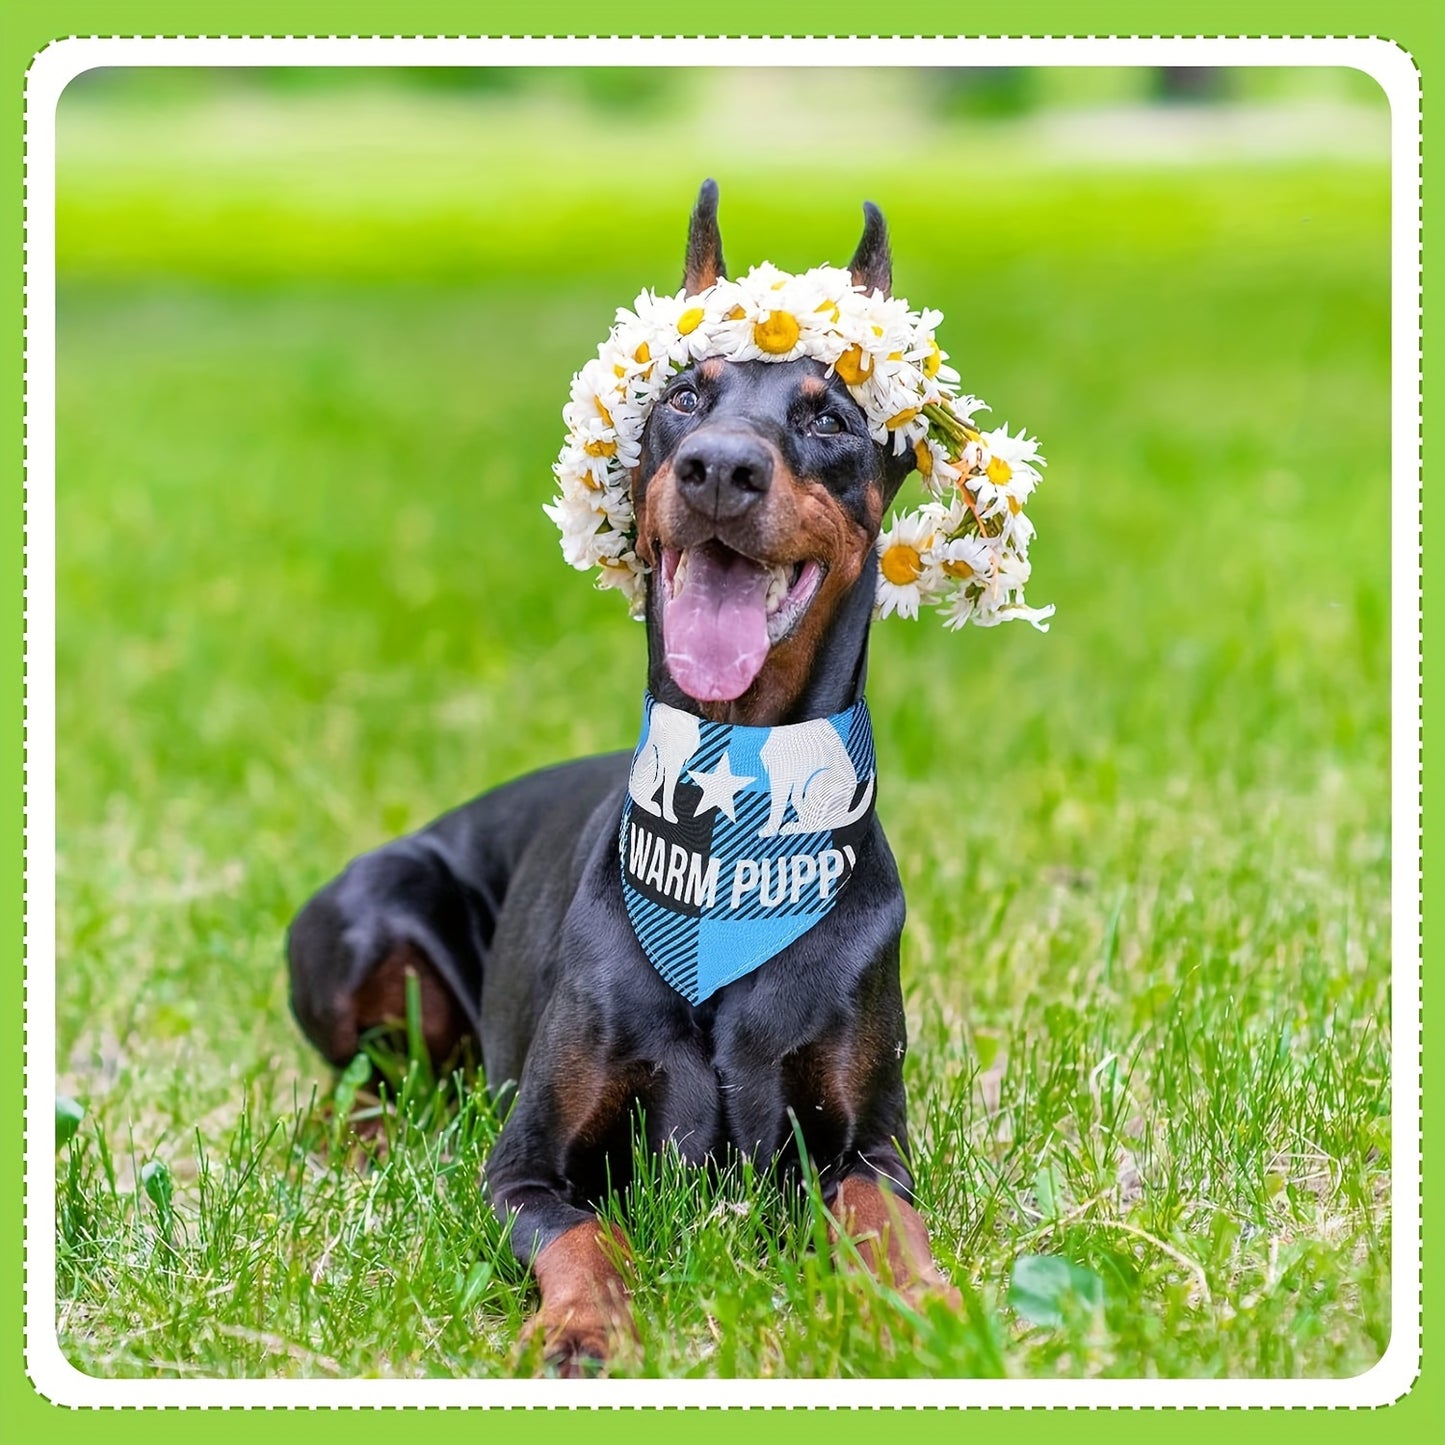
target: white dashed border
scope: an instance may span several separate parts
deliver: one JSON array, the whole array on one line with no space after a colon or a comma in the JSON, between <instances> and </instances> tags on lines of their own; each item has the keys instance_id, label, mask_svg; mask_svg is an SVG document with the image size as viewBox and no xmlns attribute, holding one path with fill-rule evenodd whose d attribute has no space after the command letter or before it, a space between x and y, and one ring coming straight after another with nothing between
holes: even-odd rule
<instances>
[{"instance_id":1,"label":"white dashed border","mask_svg":"<svg viewBox=\"0 0 1445 1445\"><path fill-rule=\"evenodd\" d=\"M1409 55L1387 40L1369 38L689 39L593 38L64 38L43 50L30 68L26 93L26 1366L35 1388L48 1400L72 1407L1379 1407L1403 1397L1417 1380L1420 1359L1420 78ZM1234 66L1354 67L1378 81L1392 107L1393 1332L1385 1355L1375 1367L1351 1380L315 1380L94 1379L78 1371L61 1355L55 1329L54 1042L55 1005L55 105L76 75L99 66L547 65L800 66Z\"/></svg>"}]
</instances>

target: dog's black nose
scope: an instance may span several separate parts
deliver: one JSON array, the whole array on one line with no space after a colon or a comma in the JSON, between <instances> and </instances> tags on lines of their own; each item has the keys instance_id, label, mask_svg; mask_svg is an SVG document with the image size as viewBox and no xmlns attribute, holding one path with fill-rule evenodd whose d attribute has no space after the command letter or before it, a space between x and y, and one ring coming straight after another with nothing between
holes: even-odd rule
<instances>
[{"instance_id":1,"label":"dog's black nose","mask_svg":"<svg viewBox=\"0 0 1445 1445\"><path fill-rule=\"evenodd\" d=\"M767 492L773 478L773 456L763 441L751 432L709 428L684 440L673 461L680 494L690 507L710 517L720 519L738 516Z\"/></svg>"}]
</instances>

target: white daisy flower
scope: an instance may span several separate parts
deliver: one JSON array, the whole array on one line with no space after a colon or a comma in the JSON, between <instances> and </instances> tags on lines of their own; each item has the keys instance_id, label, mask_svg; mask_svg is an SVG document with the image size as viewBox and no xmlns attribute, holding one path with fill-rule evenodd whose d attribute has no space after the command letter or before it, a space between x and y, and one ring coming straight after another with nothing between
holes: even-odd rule
<instances>
[{"instance_id":1,"label":"white daisy flower","mask_svg":"<svg viewBox=\"0 0 1445 1445\"><path fill-rule=\"evenodd\" d=\"M647 388L647 384L660 365L666 366L666 359L655 356L652 349L651 333L639 326L634 325L624 329L616 328L598 356L603 368L615 378L617 387L630 396Z\"/></svg>"},{"instance_id":2,"label":"white daisy flower","mask_svg":"<svg viewBox=\"0 0 1445 1445\"><path fill-rule=\"evenodd\" d=\"M1000 551L990 590L1007 600L1020 596L1031 575L1031 565L1026 556L1014 551L1005 549Z\"/></svg>"},{"instance_id":3,"label":"white daisy flower","mask_svg":"<svg viewBox=\"0 0 1445 1445\"><path fill-rule=\"evenodd\" d=\"M995 549L979 535L953 537L937 549L937 560L944 574L952 581L966 586L987 584L995 572Z\"/></svg>"},{"instance_id":4,"label":"white daisy flower","mask_svg":"<svg viewBox=\"0 0 1445 1445\"><path fill-rule=\"evenodd\" d=\"M990 627L1014 620L1023 620L1028 622L1038 631L1045 633L1049 631L1048 621L1056 611L1052 604L1042 608L1034 608L1018 603L1011 603L994 608L987 606L984 598L980 597L978 605L971 618L974 624L981 627Z\"/></svg>"},{"instance_id":5,"label":"white daisy flower","mask_svg":"<svg viewBox=\"0 0 1445 1445\"><path fill-rule=\"evenodd\" d=\"M915 467L925 488L935 497L956 496L955 483L959 475L956 465L951 461L945 448L939 443L926 436L914 442Z\"/></svg>"},{"instance_id":6,"label":"white daisy flower","mask_svg":"<svg viewBox=\"0 0 1445 1445\"><path fill-rule=\"evenodd\" d=\"M976 491L987 516L1007 510L1019 512L1041 478L1036 466L1043 464L1035 441L1020 431L1016 437L1010 437L1006 426L983 433L980 458L984 474Z\"/></svg>"},{"instance_id":7,"label":"white daisy flower","mask_svg":"<svg viewBox=\"0 0 1445 1445\"><path fill-rule=\"evenodd\" d=\"M800 293L790 295L785 283L758 284L768 279L751 272L739 287L737 304L726 314L725 320L730 329L726 337L732 344L728 359L739 361L791 361L805 354L804 327L811 318L801 308L807 297Z\"/></svg>"},{"instance_id":8,"label":"white daisy flower","mask_svg":"<svg viewBox=\"0 0 1445 1445\"><path fill-rule=\"evenodd\" d=\"M915 618L922 601L936 592L942 581L942 574L934 556L934 549L939 540L936 520L919 512L894 516L893 526L879 536L876 544L879 560L879 579L876 604L877 614L880 618L896 613L901 617Z\"/></svg>"},{"instance_id":9,"label":"white daisy flower","mask_svg":"<svg viewBox=\"0 0 1445 1445\"><path fill-rule=\"evenodd\" d=\"M952 594L938 609L944 626L951 631L959 630L974 617L977 609L977 593L970 589L958 588Z\"/></svg>"},{"instance_id":10,"label":"white daisy flower","mask_svg":"<svg viewBox=\"0 0 1445 1445\"><path fill-rule=\"evenodd\" d=\"M630 533L634 518L634 512L629 484L625 484L606 488L600 493L596 504L605 516L609 524L620 534Z\"/></svg>"},{"instance_id":11,"label":"white daisy flower","mask_svg":"<svg viewBox=\"0 0 1445 1445\"><path fill-rule=\"evenodd\" d=\"M927 422L922 413L922 399L905 387L897 385L893 374L880 363L861 387L849 387L868 417L870 436L883 445L891 442L895 455L900 454L927 434Z\"/></svg>"},{"instance_id":12,"label":"white daisy flower","mask_svg":"<svg viewBox=\"0 0 1445 1445\"><path fill-rule=\"evenodd\" d=\"M583 570L597 564L593 540L606 518L583 497L562 496L542 508L547 516L559 527L563 554L570 566Z\"/></svg>"},{"instance_id":13,"label":"white daisy flower","mask_svg":"<svg viewBox=\"0 0 1445 1445\"><path fill-rule=\"evenodd\" d=\"M1003 515L1003 531L1000 536L1006 544L1025 554L1035 534L1034 524L1022 510L1015 512L1006 509Z\"/></svg>"},{"instance_id":14,"label":"white daisy flower","mask_svg":"<svg viewBox=\"0 0 1445 1445\"><path fill-rule=\"evenodd\" d=\"M553 469L563 492L600 491L612 481L613 471L610 458L599 453L589 453L569 440Z\"/></svg>"},{"instance_id":15,"label":"white daisy flower","mask_svg":"<svg viewBox=\"0 0 1445 1445\"><path fill-rule=\"evenodd\" d=\"M620 558L603 560L599 570L597 582L599 589L615 589L621 592L628 601L631 617L640 620L644 613L646 595L644 582L649 570L632 552Z\"/></svg>"},{"instance_id":16,"label":"white daisy flower","mask_svg":"<svg viewBox=\"0 0 1445 1445\"><path fill-rule=\"evenodd\" d=\"M688 298L677 319L675 332L659 342L671 369L677 370L710 356L719 354L725 342L725 318L717 312L715 301L710 298ZM660 390L666 379L665 375L658 373Z\"/></svg>"}]
</instances>

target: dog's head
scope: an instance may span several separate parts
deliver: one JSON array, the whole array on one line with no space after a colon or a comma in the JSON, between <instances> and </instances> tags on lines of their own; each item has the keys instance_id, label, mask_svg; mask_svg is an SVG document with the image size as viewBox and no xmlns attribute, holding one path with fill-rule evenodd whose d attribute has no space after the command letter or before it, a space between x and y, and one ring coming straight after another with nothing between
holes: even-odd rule
<instances>
[{"instance_id":1,"label":"dog's head","mask_svg":"<svg viewBox=\"0 0 1445 1445\"><path fill-rule=\"evenodd\" d=\"M673 681L711 717L750 720L785 716L802 691L845 603L862 586L870 607L874 583L873 548L884 511L914 462L871 439L866 416L837 374L811 358L783 363L712 358L679 372L662 393L649 416L633 481L638 553L651 567L646 615ZM699 294L725 275L713 182L707 182L692 213L684 282L688 295ZM887 229L878 208L867 204L864 233L849 267L855 284L887 294L892 281Z\"/></svg>"}]
</instances>

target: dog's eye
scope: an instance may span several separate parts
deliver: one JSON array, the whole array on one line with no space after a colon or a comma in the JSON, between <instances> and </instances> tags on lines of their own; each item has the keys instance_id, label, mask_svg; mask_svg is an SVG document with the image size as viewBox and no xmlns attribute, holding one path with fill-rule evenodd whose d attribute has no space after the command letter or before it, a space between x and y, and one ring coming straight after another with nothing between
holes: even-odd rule
<instances>
[{"instance_id":1,"label":"dog's eye","mask_svg":"<svg viewBox=\"0 0 1445 1445\"><path fill-rule=\"evenodd\" d=\"M824 411L814 418L811 424L811 429L815 434L825 436L832 436L841 434L845 430L842 420L836 413L829 411Z\"/></svg>"},{"instance_id":2,"label":"dog's eye","mask_svg":"<svg viewBox=\"0 0 1445 1445\"><path fill-rule=\"evenodd\" d=\"M671 394L668 399L669 404L676 410L685 414L690 414L696 411L699 401L696 391L689 387L682 387Z\"/></svg>"}]
</instances>

